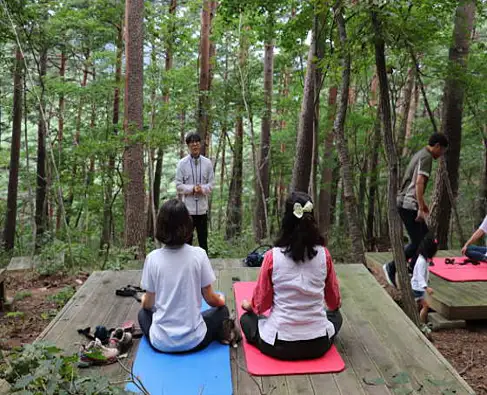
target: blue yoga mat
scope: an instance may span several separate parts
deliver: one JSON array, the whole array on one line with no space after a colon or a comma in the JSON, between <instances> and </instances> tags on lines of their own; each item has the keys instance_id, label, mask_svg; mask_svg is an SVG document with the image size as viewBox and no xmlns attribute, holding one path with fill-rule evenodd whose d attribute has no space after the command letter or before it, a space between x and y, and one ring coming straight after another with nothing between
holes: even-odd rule
<instances>
[{"instance_id":1,"label":"blue yoga mat","mask_svg":"<svg viewBox=\"0 0 487 395\"><path fill-rule=\"evenodd\" d=\"M147 339L143 337L140 342L135 358L133 371L135 376L141 380L144 386L151 395L232 395L232 383L229 350L229 346L213 341L206 349L193 353L180 355L159 353L152 349ZM126 387L126 391L140 392L134 384L130 383ZM202 306L202 312L210 307L203 301Z\"/></svg>"}]
</instances>

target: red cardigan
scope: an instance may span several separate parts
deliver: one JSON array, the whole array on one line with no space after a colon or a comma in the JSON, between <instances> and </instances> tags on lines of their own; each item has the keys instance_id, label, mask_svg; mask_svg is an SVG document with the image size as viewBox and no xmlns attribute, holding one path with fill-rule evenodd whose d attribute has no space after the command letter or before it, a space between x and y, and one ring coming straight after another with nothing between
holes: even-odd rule
<instances>
[{"instance_id":1,"label":"red cardigan","mask_svg":"<svg viewBox=\"0 0 487 395\"><path fill-rule=\"evenodd\" d=\"M271 249L265 255L256 286L254 290L251 304L253 312L257 314L262 314L266 311L271 308L273 300L273 285L272 281L273 263L273 254ZM341 305L341 298L338 281L336 275L332 259L329 251L325 248L327 271L327 277L325 281L324 298L328 309L333 311L338 309Z\"/></svg>"}]
</instances>

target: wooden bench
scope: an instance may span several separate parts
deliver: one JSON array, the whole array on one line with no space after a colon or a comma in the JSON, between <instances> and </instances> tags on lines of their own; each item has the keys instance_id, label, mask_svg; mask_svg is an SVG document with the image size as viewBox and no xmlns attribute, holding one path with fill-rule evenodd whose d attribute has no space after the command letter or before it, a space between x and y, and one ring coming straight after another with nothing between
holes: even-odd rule
<instances>
[{"instance_id":1,"label":"wooden bench","mask_svg":"<svg viewBox=\"0 0 487 395\"><path fill-rule=\"evenodd\" d=\"M420 332L362 264L349 264L336 265L342 294L342 313L345 321L335 343L346 364L346 370L337 374L295 375L261 377L248 375L246 369L242 347L230 350L233 390L234 395L255 394L289 395L384 394L473 394L475 393L438 351ZM97 325L114 326L130 319L136 321L140 305L132 298L115 297L115 288L129 284L139 284L141 270L94 272L57 316L41 334L38 339L47 340L73 354L79 348L74 344L83 340L76 332L76 328ZM214 269L217 277L215 288L224 292L230 310L236 309L231 285L236 278L242 281L254 281L257 277L259 269L242 267L241 260L226 260L215 261ZM114 381L126 379L126 374L117 363L101 368L90 368ZM125 364L129 366L138 345L134 346Z\"/></svg>"}]
</instances>

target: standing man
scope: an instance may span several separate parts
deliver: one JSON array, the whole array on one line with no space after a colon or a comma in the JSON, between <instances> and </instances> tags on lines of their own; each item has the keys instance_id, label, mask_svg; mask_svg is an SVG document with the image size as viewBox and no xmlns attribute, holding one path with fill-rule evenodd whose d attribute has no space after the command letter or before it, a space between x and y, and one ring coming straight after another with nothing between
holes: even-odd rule
<instances>
[{"instance_id":1,"label":"standing man","mask_svg":"<svg viewBox=\"0 0 487 395\"><path fill-rule=\"evenodd\" d=\"M435 133L430 136L428 145L416 153L412 158L405 172L399 193L397 197L397 205L400 216L405 226L410 239L410 244L406 245L404 251L407 261L411 260L409 264L411 270L414 268L417 250L420 242L428 232L428 228L425 221L429 214L429 209L424 199L425 192L432 168L432 161L437 159L443 155L448 146L448 141L445 135L440 133ZM396 287L396 269L395 262L393 261L383 265L384 274L389 284Z\"/></svg>"},{"instance_id":2,"label":"standing man","mask_svg":"<svg viewBox=\"0 0 487 395\"><path fill-rule=\"evenodd\" d=\"M176 175L176 186L178 194L180 194L193 220L193 229L196 227L199 246L208 252L207 238L208 232L208 196L213 188L214 176L212 163L209 159L200 154L201 148L201 137L196 133L189 133L185 139L190 154L180 160L177 166ZM192 236L188 243L192 244Z\"/></svg>"}]
</instances>

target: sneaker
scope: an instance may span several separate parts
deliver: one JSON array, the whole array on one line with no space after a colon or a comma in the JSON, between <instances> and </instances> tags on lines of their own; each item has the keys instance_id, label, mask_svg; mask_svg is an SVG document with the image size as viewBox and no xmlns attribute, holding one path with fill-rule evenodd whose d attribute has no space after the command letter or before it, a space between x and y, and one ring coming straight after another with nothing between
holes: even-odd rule
<instances>
[{"instance_id":1,"label":"sneaker","mask_svg":"<svg viewBox=\"0 0 487 395\"><path fill-rule=\"evenodd\" d=\"M396 288L395 273L393 275L393 271L391 268L389 263L387 263L383 265L383 271L386 279L389 285L394 286L392 287Z\"/></svg>"}]
</instances>

